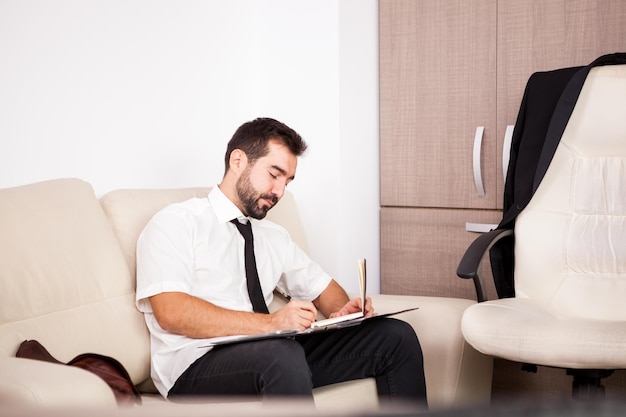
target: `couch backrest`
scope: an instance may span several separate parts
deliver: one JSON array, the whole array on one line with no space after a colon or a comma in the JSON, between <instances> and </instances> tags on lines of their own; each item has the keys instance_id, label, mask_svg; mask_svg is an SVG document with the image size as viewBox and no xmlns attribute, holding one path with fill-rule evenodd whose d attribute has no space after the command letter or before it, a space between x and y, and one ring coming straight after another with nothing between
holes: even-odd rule
<instances>
[{"instance_id":1,"label":"couch backrest","mask_svg":"<svg viewBox=\"0 0 626 417\"><path fill-rule=\"evenodd\" d=\"M135 309L134 296L135 289L123 254L111 227L90 185L78 179L60 179L0 190L0 356L13 356L21 342L27 339L37 339L58 359L66 363L80 353L93 352L111 356L121 361L135 382L145 380L149 374L149 339L142 315Z\"/></svg>"},{"instance_id":2,"label":"couch backrest","mask_svg":"<svg viewBox=\"0 0 626 417\"><path fill-rule=\"evenodd\" d=\"M151 218L161 209L170 204L198 197L206 197L211 188L191 187L189 188L165 189L121 189L112 191L103 196L100 200L102 206L113 227L134 281L135 277L135 262L136 243L140 233ZM267 219L283 226L288 230L292 238L306 252L308 249L303 229L293 195L287 191L281 200L268 214Z\"/></svg>"},{"instance_id":3,"label":"couch backrest","mask_svg":"<svg viewBox=\"0 0 626 417\"><path fill-rule=\"evenodd\" d=\"M135 284L136 246L137 240L144 227L159 210L170 204L196 197L206 196L210 188L196 188L164 189L122 189L111 191L100 198L101 205L112 226L126 260L132 278L133 288Z\"/></svg>"}]
</instances>

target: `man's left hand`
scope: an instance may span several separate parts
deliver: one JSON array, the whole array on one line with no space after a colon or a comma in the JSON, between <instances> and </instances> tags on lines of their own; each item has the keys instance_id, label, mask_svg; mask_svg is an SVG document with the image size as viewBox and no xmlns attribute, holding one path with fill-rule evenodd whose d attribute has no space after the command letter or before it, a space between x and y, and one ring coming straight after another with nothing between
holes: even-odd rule
<instances>
[{"instance_id":1,"label":"man's left hand","mask_svg":"<svg viewBox=\"0 0 626 417\"><path fill-rule=\"evenodd\" d=\"M361 311L362 299L360 298L354 298L347 303L339 310L331 314L330 317L336 317L354 313ZM371 299L370 297L366 297L366 302L364 311L366 316L374 316L374 310Z\"/></svg>"}]
</instances>

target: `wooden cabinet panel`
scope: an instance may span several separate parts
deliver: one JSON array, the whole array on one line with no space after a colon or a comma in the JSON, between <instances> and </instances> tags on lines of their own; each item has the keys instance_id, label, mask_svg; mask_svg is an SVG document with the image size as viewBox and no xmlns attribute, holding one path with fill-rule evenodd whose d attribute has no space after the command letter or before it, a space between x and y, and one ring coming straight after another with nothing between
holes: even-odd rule
<instances>
[{"instance_id":1,"label":"wooden cabinet panel","mask_svg":"<svg viewBox=\"0 0 626 417\"><path fill-rule=\"evenodd\" d=\"M622 0L524 0L498 0L498 102L502 104L501 99L506 99L503 117L510 120L516 117L524 86L530 75L534 72L587 64L603 54L626 51L626 3Z\"/></svg>"},{"instance_id":2,"label":"wooden cabinet panel","mask_svg":"<svg viewBox=\"0 0 626 417\"><path fill-rule=\"evenodd\" d=\"M502 214L498 211L429 209L397 208L381 208L381 292L389 294L403 294L452 297L476 299L473 281L461 279L456 276L456 269L461 258L468 246L479 235L464 230L467 221L478 223L498 223ZM497 298L490 276L487 280L490 298Z\"/></svg>"},{"instance_id":3,"label":"wooden cabinet panel","mask_svg":"<svg viewBox=\"0 0 626 417\"><path fill-rule=\"evenodd\" d=\"M626 2L622 0L523 0L498 0L497 85L497 132L502 134L508 125L515 122L526 83L531 74L535 72L588 64L601 55L626 51ZM497 177L499 182L498 187L498 208L502 205L503 182L502 177ZM497 141L499 159L502 154L502 136Z\"/></svg>"},{"instance_id":4,"label":"wooden cabinet panel","mask_svg":"<svg viewBox=\"0 0 626 417\"><path fill-rule=\"evenodd\" d=\"M380 30L380 119L381 141L381 201L384 206L496 208L495 136L496 100L496 4L494 0L381 0L379 8ZM484 131L482 152L482 173L486 195L479 198L474 183L472 159L475 131L478 126L491 126Z\"/></svg>"}]
</instances>

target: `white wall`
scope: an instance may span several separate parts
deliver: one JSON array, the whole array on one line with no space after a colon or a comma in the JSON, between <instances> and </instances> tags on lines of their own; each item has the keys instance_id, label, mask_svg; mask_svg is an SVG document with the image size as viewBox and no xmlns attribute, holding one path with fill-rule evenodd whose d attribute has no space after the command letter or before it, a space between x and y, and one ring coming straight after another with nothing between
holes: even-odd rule
<instances>
[{"instance_id":1,"label":"white wall","mask_svg":"<svg viewBox=\"0 0 626 417\"><path fill-rule=\"evenodd\" d=\"M356 258L367 257L371 293L379 291L378 69L377 6L376 0L101 0L0 0L0 188L60 177L78 177L91 182L98 196L116 188L214 185L222 178L224 146L240 123L262 115L277 118L297 130L309 144L309 151L300 161L297 178L290 188L300 205L312 256L350 291L356 291Z\"/></svg>"}]
</instances>

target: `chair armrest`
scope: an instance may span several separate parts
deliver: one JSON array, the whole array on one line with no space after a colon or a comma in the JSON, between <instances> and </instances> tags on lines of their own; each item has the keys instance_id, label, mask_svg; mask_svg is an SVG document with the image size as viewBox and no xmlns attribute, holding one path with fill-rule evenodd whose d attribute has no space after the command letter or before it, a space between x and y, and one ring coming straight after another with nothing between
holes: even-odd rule
<instances>
[{"instance_id":1,"label":"chair armrest","mask_svg":"<svg viewBox=\"0 0 626 417\"><path fill-rule=\"evenodd\" d=\"M116 400L113 392L103 379L92 373L77 367L29 359L10 357L0 357L0 403L4 406L27 406L39 408L101 407L117 408Z\"/></svg>"},{"instance_id":2,"label":"chair armrest","mask_svg":"<svg viewBox=\"0 0 626 417\"><path fill-rule=\"evenodd\" d=\"M501 239L513 235L513 230L509 229L496 229L481 235L476 239L472 243L467 249L460 262L457 269L457 274L461 279L473 279L476 290L478 302L482 302L487 300L486 287L485 289L484 280L480 277L478 272L480 264L485 254Z\"/></svg>"}]
</instances>

